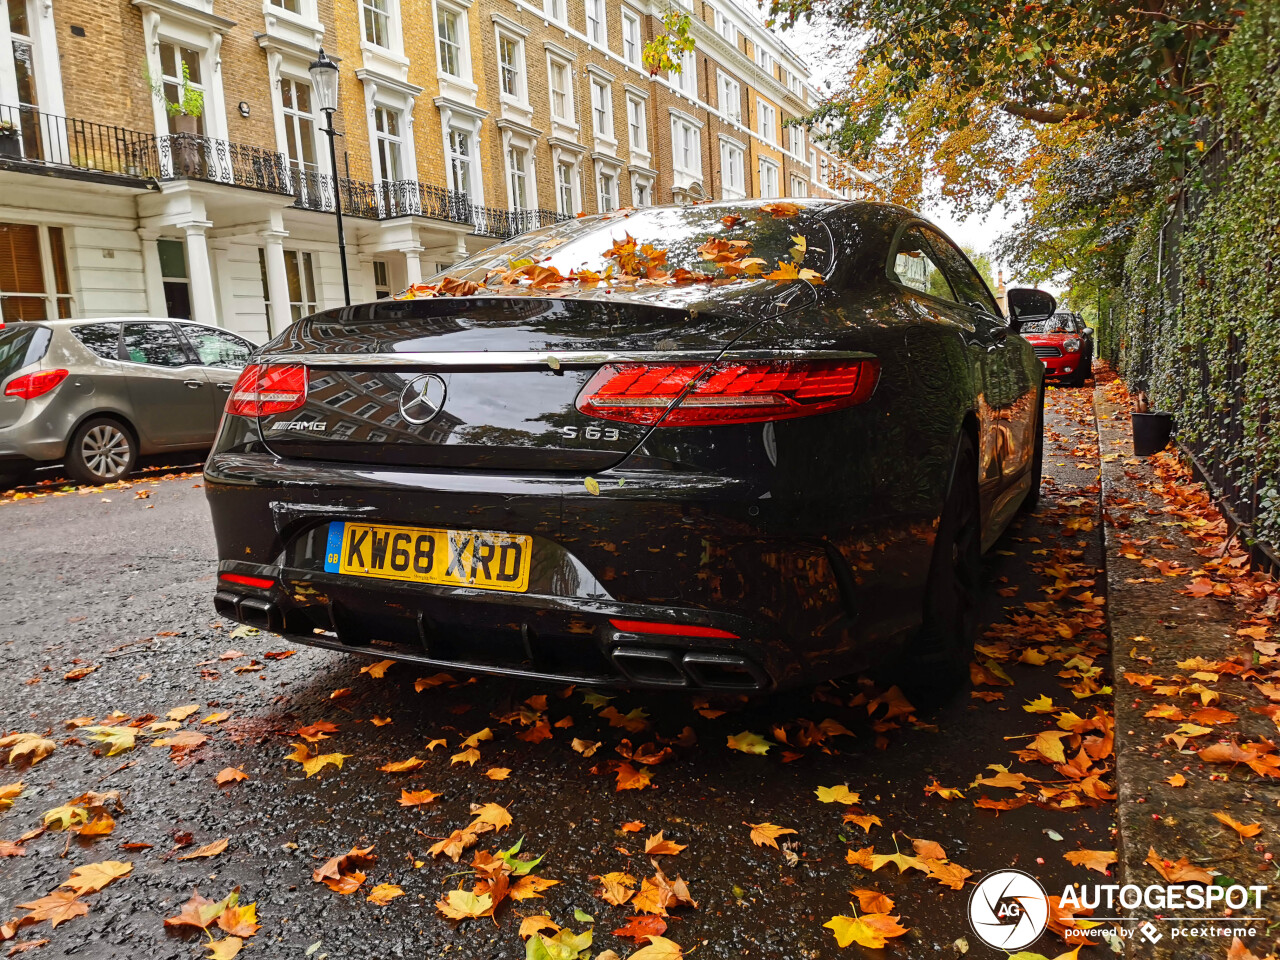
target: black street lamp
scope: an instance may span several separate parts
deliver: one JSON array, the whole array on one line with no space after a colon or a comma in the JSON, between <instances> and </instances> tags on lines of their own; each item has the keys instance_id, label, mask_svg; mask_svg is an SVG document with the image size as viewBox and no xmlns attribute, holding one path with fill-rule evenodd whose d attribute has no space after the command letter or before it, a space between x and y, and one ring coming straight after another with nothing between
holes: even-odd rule
<instances>
[{"instance_id":1,"label":"black street lamp","mask_svg":"<svg viewBox=\"0 0 1280 960\"><path fill-rule=\"evenodd\" d=\"M326 115L326 125L324 132L328 135L334 191L334 196L339 250L345 305L350 306L351 302L345 248L345 242L341 206L341 197L336 162L335 131L333 125L333 115L338 106L338 91L339 69L336 63L329 59L321 47L317 60L311 63L309 67L313 90L318 108Z\"/></svg>"}]
</instances>

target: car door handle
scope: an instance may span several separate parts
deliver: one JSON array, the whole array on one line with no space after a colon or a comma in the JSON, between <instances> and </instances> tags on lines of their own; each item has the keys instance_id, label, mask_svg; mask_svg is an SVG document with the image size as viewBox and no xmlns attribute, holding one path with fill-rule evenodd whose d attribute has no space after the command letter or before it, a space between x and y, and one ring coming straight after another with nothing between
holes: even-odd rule
<instances>
[{"instance_id":1,"label":"car door handle","mask_svg":"<svg viewBox=\"0 0 1280 960\"><path fill-rule=\"evenodd\" d=\"M183 381L188 388L195 389L202 387L202 381L189 379Z\"/></svg>"},{"instance_id":2,"label":"car door handle","mask_svg":"<svg viewBox=\"0 0 1280 960\"><path fill-rule=\"evenodd\" d=\"M223 382L219 382L217 385L219 389L229 392L232 388L233 385L231 383Z\"/></svg>"}]
</instances>

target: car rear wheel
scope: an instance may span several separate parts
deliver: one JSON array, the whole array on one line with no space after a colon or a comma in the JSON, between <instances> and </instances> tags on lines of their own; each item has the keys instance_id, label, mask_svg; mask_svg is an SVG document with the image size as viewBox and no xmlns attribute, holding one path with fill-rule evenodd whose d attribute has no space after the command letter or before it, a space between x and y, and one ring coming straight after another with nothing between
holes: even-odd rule
<instances>
[{"instance_id":1,"label":"car rear wheel","mask_svg":"<svg viewBox=\"0 0 1280 960\"><path fill-rule=\"evenodd\" d=\"M76 430L68 447L65 464L68 473L79 482L87 484L100 484L121 480L131 472L136 461L136 444L129 431L119 422L109 418L101 417L88 420Z\"/></svg>"},{"instance_id":2,"label":"car rear wheel","mask_svg":"<svg viewBox=\"0 0 1280 960\"><path fill-rule=\"evenodd\" d=\"M911 686L922 694L943 696L965 683L978 629L978 604L981 569L981 523L977 480L978 476L977 457L972 438L966 432L961 437L950 488L939 522L927 584L922 626L913 648Z\"/></svg>"}]
</instances>

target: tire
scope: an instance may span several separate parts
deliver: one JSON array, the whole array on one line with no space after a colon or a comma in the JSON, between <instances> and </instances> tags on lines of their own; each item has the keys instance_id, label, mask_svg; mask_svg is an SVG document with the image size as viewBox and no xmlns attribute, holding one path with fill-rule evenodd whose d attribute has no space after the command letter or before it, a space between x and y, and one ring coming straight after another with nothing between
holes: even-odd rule
<instances>
[{"instance_id":1,"label":"tire","mask_svg":"<svg viewBox=\"0 0 1280 960\"><path fill-rule=\"evenodd\" d=\"M66 471L81 484L97 485L122 480L132 472L137 458L137 443L131 431L119 421L106 417L95 417L84 422L74 433L68 447L65 460Z\"/></svg>"},{"instance_id":2,"label":"tire","mask_svg":"<svg viewBox=\"0 0 1280 960\"><path fill-rule=\"evenodd\" d=\"M1074 372L1066 382L1066 386L1077 387L1083 387L1090 372L1083 361L1078 369Z\"/></svg>"},{"instance_id":3,"label":"tire","mask_svg":"<svg viewBox=\"0 0 1280 960\"><path fill-rule=\"evenodd\" d=\"M981 515L978 490L978 465L974 442L967 432L961 435L948 494L940 517L926 589L922 625L911 653L911 688L927 696L944 697L964 685L968 678L969 666L978 632L979 596L981 572Z\"/></svg>"},{"instance_id":4,"label":"tire","mask_svg":"<svg viewBox=\"0 0 1280 960\"><path fill-rule=\"evenodd\" d=\"M1020 507L1023 512L1029 512L1033 510L1039 505L1043 472L1044 450L1044 414L1045 394L1043 387L1039 390L1036 417L1034 446L1030 474L1031 485Z\"/></svg>"}]
</instances>

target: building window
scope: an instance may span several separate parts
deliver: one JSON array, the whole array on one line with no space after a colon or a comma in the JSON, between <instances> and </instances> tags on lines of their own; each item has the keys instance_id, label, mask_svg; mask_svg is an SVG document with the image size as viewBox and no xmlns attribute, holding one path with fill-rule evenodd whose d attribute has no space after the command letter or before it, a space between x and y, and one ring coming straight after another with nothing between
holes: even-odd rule
<instances>
[{"instance_id":1,"label":"building window","mask_svg":"<svg viewBox=\"0 0 1280 960\"><path fill-rule=\"evenodd\" d=\"M772 144L777 142L776 121L776 112L775 107L761 99L757 99L757 133L767 142Z\"/></svg>"},{"instance_id":2,"label":"building window","mask_svg":"<svg viewBox=\"0 0 1280 960\"><path fill-rule=\"evenodd\" d=\"M527 189L528 185L528 151L522 148L510 147L507 157L510 181L510 201L513 209L529 209Z\"/></svg>"},{"instance_id":3,"label":"building window","mask_svg":"<svg viewBox=\"0 0 1280 960\"><path fill-rule=\"evenodd\" d=\"M718 103L720 112L733 122L741 124L741 89L738 81L723 73L718 73Z\"/></svg>"},{"instance_id":4,"label":"building window","mask_svg":"<svg viewBox=\"0 0 1280 960\"><path fill-rule=\"evenodd\" d=\"M624 61L630 65L638 68L641 64L640 22L638 15L624 8L621 16L622 28L623 54Z\"/></svg>"},{"instance_id":5,"label":"building window","mask_svg":"<svg viewBox=\"0 0 1280 960\"><path fill-rule=\"evenodd\" d=\"M165 101L169 104L180 104L183 99L183 84L203 94L200 53L192 49L168 42L160 42L159 47L162 77L161 86ZM194 118L197 134L204 135L203 115ZM177 133L176 116L168 114L169 133Z\"/></svg>"},{"instance_id":6,"label":"building window","mask_svg":"<svg viewBox=\"0 0 1280 960\"><path fill-rule=\"evenodd\" d=\"M390 14L389 5L392 0L362 0L361 4L362 12L363 34L365 41L376 46L387 48L391 46Z\"/></svg>"},{"instance_id":7,"label":"building window","mask_svg":"<svg viewBox=\"0 0 1280 960\"><path fill-rule=\"evenodd\" d=\"M746 196L746 187L744 173L744 150L742 146L722 139L720 146L722 179L722 191L724 199L738 199Z\"/></svg>"},{"instance_id":8,"label":"building window","mask_svg":"<svg viewBox=\"0 0 1280 960\"><path fill-rule=\"evenodd\" d=\"M566 21L566 0L547 0L544 9L549 19L562 23Z\"/></svg>"},{"instance_id":9,"label":"building window","mask_svg":"<svg viewBox=\"0 0 1280 960\"><path fill-rule=\"evenodd\" d=\"M556 173L559 210L562 214L571 215L577 212L574 197L573 181L574 177L574 168L572 163L562 161L558 163Z\"/></svg>"},{"instance_id":10,"label":"building window","mask_svg":"<svg viewBox=\"0 0 1280 960\"><path fill-rule=\"evenodd\" d=\"M376 149L382 181L397 181L403 179L402 153L403 145L399 112L383 106L375 106L375 123Z\"/></svg>"},{"instance_id":11,"label":"building window","mask_svg":"<svg viewBox=\"0 0 1280 960\"><path fill-rule=\"evenodd\" d=\"M596 136L613 139L612 106L611 89L608 83L594 78L591 82L591 96L594 131Z\"/></svg>"},{"instance_id":12,"label":"building window","mask_svg":"<svg viewBox=\"0 0 1280 960\"><path fill-rule=\"evenodd\" d=\"M36 82L35 49L27 6L27 0L8 0L9 26L12 48L12 61L16 82L17 103L22 106L35 107L39 104ZM31 145L27 148L34 153L38 148L39 125L35 111L20 111L19 121L23 139Z\"/></svg>"},{"instance_id":13,"label":"building window","mask_svg":"<svg viewBox=\"0 0 1280 960\"><path fill-rule=\"evenodd\" d=\"M380 260L372 261L375 299L385 299L391 296L392 292L389 277L388 262Z\"/></svg>"},{"instance_id":14,"label":"building window","mask_svg":"<svg viewBox=\"0 0 1280 960\"><path fill-rule=\"evenodd\" d=\"M688 50L681 55L681 70L675 79L675 83L678 90L688 97L696 99L698 94L696 68L696 51Z\"/></svg>"},{"instance_id":15,"label":"building window","mask_svg":"<svg viewBox=\"0 0 1280 960\"><path fill-rule=\"evenodd\" d=\"M586 12L586 36L589 41L600 46L607 46L605 20L605 9L604 0L585 0Z\"/></svg>"},{"instance_id":16,"label":"building window","mask_svg":"<svg viewBox=\"0 0 1280 960\"><path fill-rule=\"evenodd\" d=\"M646 207L652 204L650 186L647 181L642 181L633 178L633 205L637 207Z\"/></svg>"},{"instance_id":17,"label":"building window","mask_svg":"<svg viewBox=\"0 0 1280 960\"><path fill-rule=\"evenodd\" d=\"M647 138L646 111L644 101L635 97L627 97L627 109L628 127L630 146L633 151L648 152Z\"/></svg>"},{"instance_id":18,"label":"building window","mask_svg":"<svg viewBox=\"0 0 1280 960\"><path fill-rule=\"evenodd\" d=\"M696 177L701 175L700 132L696 126L688 121L677 117L672 117L672 126L673 164L677 170Z\"/></svg>"},{"instance_id":19,"label":"building window","mask_svg":"<svg viewBox=\"0 0 1280 960\"><path fill-rule=\"evenodd\" d=\"M270 0L270 5L287 11L296 14L301 14L301 0Z\"/></svg>"},{"instance_id":20,"label":"building window","mask_svg":"<svg viewBox=\"0 0 1280 960\"><path fill-rule=\"evenodd\" d=\"M317 309L317 299L312 254L304 251L284 250L286 275L290 301L290 312L292 320L297 320L315 313Z\"/></svg>"},{"instance_id":21,"label":"building window","mask_svg":"<svg viewBox=\"0 0 1280 960\"><path fill-rule=\"evenodd\" d=\"M793 125L788 127L789 152L798 157L805 157L806 151L804 140L804 128L798 125Z\"/></svg>"},{"instance_id":22,"label":"building window","mask_svg":"<svg viewBox=\"0 0 1280 960\"><path fill-rule=\"evenodd\" d=\"M808 196L807 183L804 179L793 175L790 179L790 197L803 198Z\"/></svg>"},{"instance_id":23,"label":"building window","mask_svg":"<svg viewBox=\"0 0 1280 960\"><path fill-rule=\"evenodd\" d=\"M43 227L31 224L0 223L0 314L5 322L65 318L72 316L72 304L63 230L59 227Z\"/></svg>"},{"instance_id":24,"label":"building window","mask_svg":"<svg viewBox=\"0 0 1280 960\"><path fill-rule=\"evenodd\" d=\"M738 39L738 33L736 23L717 8L714 12L714 30L725 40L736 47Z\"/></svg>"},{"instance_id":25,"label":"building window","mask_svg":"<svg viewBox=\"0 0 1280 960\"><path fill-rule=\"evenodd\" d=\"M184 241L176 239L163 238L156 240L159 257L163 289L166 306L166 315L172 318L191 319L190 287Z\"/></svg>"},{"instance_id":26,"label":"building window","mask_svg":"<svg viewBox=\"0 0 1280 960\"><path fill-rule=\"evenodd\" d=\"M437 29L439 53L439 68L441 72L462 79L464 67L461 18L458 12L443 6L437 6Z\"/></svg>"},{"instance_id":27,"label":"building window","mask_svg":"<svg viewBox=\"0 0 1280 960\"><path fill-rule=\"evenodd\" d=\"M318 185L307 182L307 177L317 171L315 149L314 122L310 101L310 87L305 83L285 77L280 82L286 141L286 154L292 175L300 179L302 189L315 191Z\"/></svg>"},{"instance_id":28,"label":"building window","mask_svg":"<svg viewBox=\"0 0 1280 960\"><path fill-rule=\"evenodd\" d=\"M617 177L613 172L601 171L599 178L599 210L603 213L611 212L617 208Z\"/></svg>"},{"instance_id":29,"label":"building window","mask_svg":"<svg viewBox=\"0 0 1280 960\"><path fill-rule=\"evenodd\" d=\"M450 188L457 192L470 195L473 185L473 155L471 134L467 131L456 128L451 128L448 135Z\"/></svg>"},{"instance_id":30,"label":"building window","mask_svg":"<svg viewBox=\"0 0 1280 960\"><path fill-rule=\"evenodd\" d=\"M551 113L554 118L567 122L573 122L573 111L570 72L568 64L552 58L549 63Z\"/></svg>"},{"instance_id":31,"label":"building window","mask_svg":"<svg viewBox=\"0 0 1280 960\"><path fill-rule=\"evenodd\" d=\"M774 198L779 196L778 189L778 165L774 162L762 157L759 160L759 181L761 198Z\"/></svg>"},{"instance_id":32,"label":"building window","mask_svg":"<svg viewBox=\"0 0 1280 960\"><path fill-rule=\"evenodd\" d=\"M523 102L526 98L524 74L524 56L523 45L520 40L500 34L498 38L500 77L501 90L504 95Z\"/></svg>"}]
</instances>

